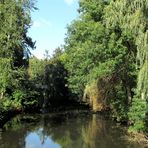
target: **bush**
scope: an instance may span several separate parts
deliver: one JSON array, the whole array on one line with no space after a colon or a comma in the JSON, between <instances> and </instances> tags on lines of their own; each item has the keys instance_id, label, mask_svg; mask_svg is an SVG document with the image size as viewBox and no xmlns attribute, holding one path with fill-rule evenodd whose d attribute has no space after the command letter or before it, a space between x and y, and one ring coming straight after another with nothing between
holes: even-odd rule
<instances>
[{"instance_id":1,"label":"bush","mask_svg":"<svg viewBox=\"0 0 148 148\"><path fill-rule=\"evenodd\" d=\"M139 97L135 97L134 99L133 97L133 102L131 107L129 113L128 112L129 120L134 124L130 127L130 131L139 131L137 132L141 131L144 131L145 130L144 126L145 127L146 111L145 113L146 109L146 101L138 98Z\"/></svg>"}]
</instances>

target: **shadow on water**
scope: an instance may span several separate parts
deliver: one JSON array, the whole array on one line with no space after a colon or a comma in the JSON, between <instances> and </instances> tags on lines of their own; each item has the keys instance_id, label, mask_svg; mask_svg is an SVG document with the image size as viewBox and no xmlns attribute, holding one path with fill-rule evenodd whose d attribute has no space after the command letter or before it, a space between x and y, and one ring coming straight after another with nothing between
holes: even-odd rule
<instances>
[{"instance_id":1,"label":"shadow on water","mask_svg":"<svg viewBox=\"0 0 148 148\"><path fill-rule=\"evenodd\" d=\"M126 133L123 127L117 125L111 121L106 119L99 115L95 114L93 115L84 113L86 114L75 115L75 114L66 115L64 114L29 115L19 115L14 118L3 127L0 131L0 148L57 148L141 148L137 143L132 143L127 140Z\"/></svg>"}]
</instances>

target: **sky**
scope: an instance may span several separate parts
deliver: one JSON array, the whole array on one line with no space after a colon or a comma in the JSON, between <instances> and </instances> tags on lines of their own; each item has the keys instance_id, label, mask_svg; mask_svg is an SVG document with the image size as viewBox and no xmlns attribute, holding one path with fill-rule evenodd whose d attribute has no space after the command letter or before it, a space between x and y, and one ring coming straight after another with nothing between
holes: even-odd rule
<instances>
[{"instance_id":1,"label":"sky","mask_svg":"<svg viewBox=\"0 0 148 148\"><path fill-rule=\"evenodd\" d=\"M39 58L43 58L43 56L45 52L45 50L48 50L50 55L52 55L54 49L64 44L64 38L66 37L65 35L67 31L66 27L69 24L75 19L78 17L78 11L77 13L78 5L78 0L38 0L37 4L36 2L36 8L37 6L38 10L33 11L31 15L32 19L32 25L28 32L29 36L34 40L32 41L36 41L36 49L32 51L31 50L32 54Z\"/></svg>"}]
</instances>

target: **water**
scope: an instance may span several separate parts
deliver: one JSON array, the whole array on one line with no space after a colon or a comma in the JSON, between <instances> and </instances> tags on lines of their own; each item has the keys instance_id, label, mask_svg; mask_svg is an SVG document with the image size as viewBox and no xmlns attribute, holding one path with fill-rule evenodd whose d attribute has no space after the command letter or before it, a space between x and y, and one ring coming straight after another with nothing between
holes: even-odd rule
<instances>
[{"instance_id":1,"label":"water","mask_svg":"<svg viewBox=\"0 0 148 148\"><path fill-rule=\"evenodd\" d=\"M0 148L143 148L136 143L129 141L126 135L126 131L123 127L116 124L111 121L106 119L98 114L91 115L87 113L83 113L79 114L57 114L35 115L21 115L17 116L7 123L0 131Z\"/></svg>"}]
</instances>

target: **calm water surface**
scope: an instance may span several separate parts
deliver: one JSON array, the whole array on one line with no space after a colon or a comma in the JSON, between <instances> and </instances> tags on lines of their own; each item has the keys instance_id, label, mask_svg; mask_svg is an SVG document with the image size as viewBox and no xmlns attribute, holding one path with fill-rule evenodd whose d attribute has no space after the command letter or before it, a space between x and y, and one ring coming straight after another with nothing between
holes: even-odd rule
<instances>
[{"instance_id":1,"label":"calm water surface","mask_svg":"<svg viewBox=\"0 0 148 148\"><path fill-rule=\"evenodd\" d=\"M7 123L0 131L0 148L143 148L136 143L129 141L126 135L126 132L124 128L101 116L96 114L92 115L85 113L79 114L57 114L35 115L21 115L17 116Z\"/></svg>"}]
</instances>

